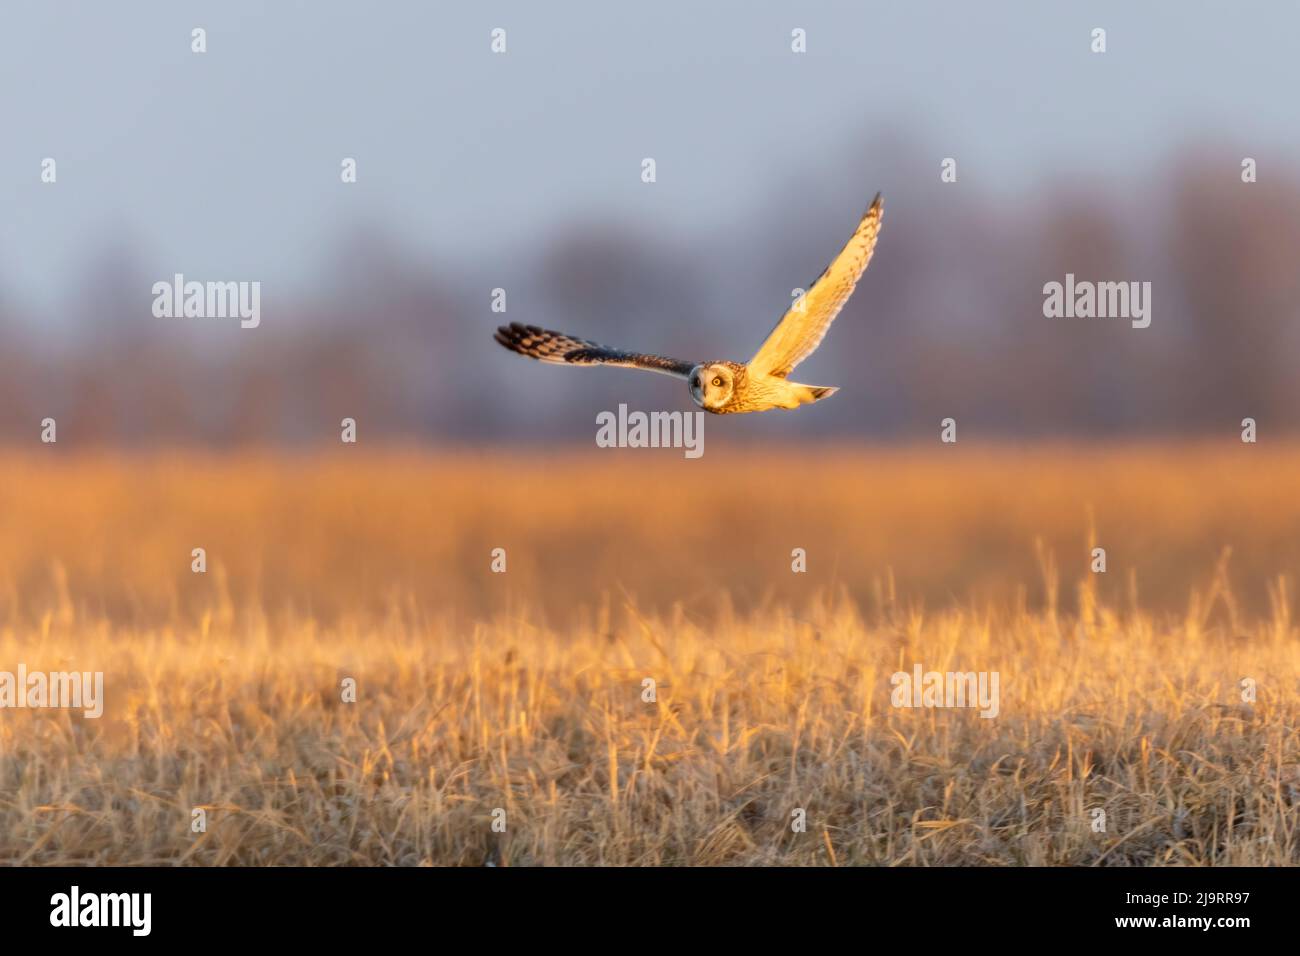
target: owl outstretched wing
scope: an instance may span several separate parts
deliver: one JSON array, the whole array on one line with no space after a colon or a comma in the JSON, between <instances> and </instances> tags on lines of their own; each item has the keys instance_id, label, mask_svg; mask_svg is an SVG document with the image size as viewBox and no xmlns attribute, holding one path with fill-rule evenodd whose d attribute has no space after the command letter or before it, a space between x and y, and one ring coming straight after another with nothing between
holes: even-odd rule
<instances>
[{"instance_id":1,"label":"owl outstretched wing","mask_svg":"<svg viewBox=\"0 0 1300 956\"><path fill-rule=\"evenodd\" d=\"M682 361L661 356L615 349L532 325L525 325L515 322L498 328L494 337L497 342L511 351L546 363L576 366L607 365L641 369L686 379L696 363Z\"/></svg>"},{"instance_id":2,"label":"owl outstretched wing","mask_svg":"<svg viewBox=\"0 0 1300 956\"><path fill-rule=\"evenodd\" d=\"M818 347L832 322L848 299L869 262L876 244L882 218L883 202L879 192L846 245L808 290L779 321L748 365L750 372L757 375L765 374L783 378Z\"/></svg>"}]
</instances>

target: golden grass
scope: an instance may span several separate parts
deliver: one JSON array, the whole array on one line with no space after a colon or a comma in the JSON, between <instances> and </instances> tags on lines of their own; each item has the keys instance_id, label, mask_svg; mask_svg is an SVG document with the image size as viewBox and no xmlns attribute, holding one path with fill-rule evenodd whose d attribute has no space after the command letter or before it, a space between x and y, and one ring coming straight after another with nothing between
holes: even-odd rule
<instances>
[{"instance_id":1,"label":"golden grass","mask_svg":"<svg viewBox=\"0 0 1300 956\"><path fill-rule=\"evenodd\" d=\"M107 704L99 721L62 711L0 710L0 860L25 863L350 864L1024 864L1297 864L1300 793L1300 648L1290 600L1300 561L1300 448L962 448L861 453L808 449L762 455L712 446L699 462L653 452L528 456L375 452L301 456L11 456L0 463L0 669L104 670ZM998 671L1001 713L891 707L890 674L918 665L937 671ZM1087 572L1091 540L1108 548L1107 574ZM190 548L208 548L209 573L190 573ZM489 573L491 548L507 548L508 573ZM808 574L790 573L791 548L807 548ZM193 808L206 808L207 832L190 832ZM358 702L341 701L343 678L356 678ZM1256 681L1257 701L1242 701L1241 679ZM806 833L790 829L795 808L806 810ZM506 833L491 831L494 810L505 810ZM646 678L657 682L657 702L641 699ZM1092 831L1095 808L1106 810L1106 832Z\"/></svg>"}]
</instances>

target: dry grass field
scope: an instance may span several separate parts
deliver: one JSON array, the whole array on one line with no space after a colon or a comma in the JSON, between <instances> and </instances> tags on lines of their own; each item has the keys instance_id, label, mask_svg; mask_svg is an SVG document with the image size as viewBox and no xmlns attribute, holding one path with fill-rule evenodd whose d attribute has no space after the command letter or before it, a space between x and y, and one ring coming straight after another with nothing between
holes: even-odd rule
<instances>
[{"instance_id":1,"label":"dry grass field","mask_svg":"<svg viewBox=\"0 0 1300 956\"><path fill-rule=\"evenodd\" d=\"M0 709L0 861L31 864L712 865L1216 865L1300 863L1300 639L1292 608L1300 565L1300 447L1210 446L731 450L719 444L696 462L669 450L515 454L365 449L309 454L73 455L59 446L0 457L0 669L103 671L106 704L99 720L64 710ZM1000 712L891 706L891 674L914 669L999 673ZM1106 548L1107 572L1089 572L1092 546ZM507 572L491 573L491 549L506 549ZM791 572L792 548L806 549L807 573ZM207 549L207 573L190 571L195 547ZM194 808L206 811L206 832L191 831ZM356 680L357 702L343 702L344 679ZM1242 679L1254 681L1255 701L1242 701Z\"/></svg>"}]
</instances>

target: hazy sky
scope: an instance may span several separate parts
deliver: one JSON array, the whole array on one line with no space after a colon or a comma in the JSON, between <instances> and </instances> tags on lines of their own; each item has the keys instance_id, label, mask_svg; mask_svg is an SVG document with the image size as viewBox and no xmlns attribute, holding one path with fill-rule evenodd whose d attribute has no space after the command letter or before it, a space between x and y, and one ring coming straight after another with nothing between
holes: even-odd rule
<instances>
[{"instance_id":1,"label":"hazy sky","mask_svg":"<svg viewBox=\"0 0 1300 956\"><path fill-rule=\"evenodd\" d=\"M586 217L620 218L659 238L718 231L760 204L790 203L874 132L896 130L934 150L934 165L902 173L936 185L942 156L958 157L962 184L1014 198L1085 178L1150 175L1173 147L1197 137L1229 145L1234 156L1300 146L1294 99L1300 80L1295 48L1300 6L1263 3L708 3L102 2L5 3L0 21L0 293L54 321L90 264L121 239L151 279L182 271L198 278L257 279L288 289L309 289L344 227L369 222L442 264L491 262ZM863 193L842 198L855 207L892 184L884 172L863 169ZM640 183L640 161L649 155L659 164L655 187ZM340 184L341 158L358 159L359 183ZM44 156L58 160L58 185L38 181ZM208 53L190 53L190 30L207 29ZM1108 53L1090 53L1090 32L1107 28ZM507 54L490 53L493 27L507 29ZM807 30L807 54L789 51L795 27Z\"/></svg>"}]
</instances>

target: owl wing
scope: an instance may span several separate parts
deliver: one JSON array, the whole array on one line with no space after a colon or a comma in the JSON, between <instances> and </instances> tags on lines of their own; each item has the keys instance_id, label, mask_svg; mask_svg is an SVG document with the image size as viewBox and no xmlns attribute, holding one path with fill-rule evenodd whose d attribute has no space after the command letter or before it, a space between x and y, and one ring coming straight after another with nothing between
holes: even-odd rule
<instances>
[{"instance_id":1,"label":"owl wing","mask_svg":"<svg viewBox=\"0 0 1300 956\"><path fill-rule=\"evenodd\" d=\"M696 363L682 361L661 356L615 349L535 326L513 323L498 328L494 337L499 344L514 352L546 363L579 366L608 365L641 369L686 379Z\"/></svg>"},{"instance_id":2,"label":"owl wing","mask_svg":"<svg viewBox=\"0 0 1300 956\"><path fill-rule=\"evenodd\" d=\"M850 296L871 258L879 233L883 208L882 198L878 193L847 244L807 291L779 321L748 365L751 373L772 375L783 378L818 347L834 319Z\"/></svg>"}]
</instances>

